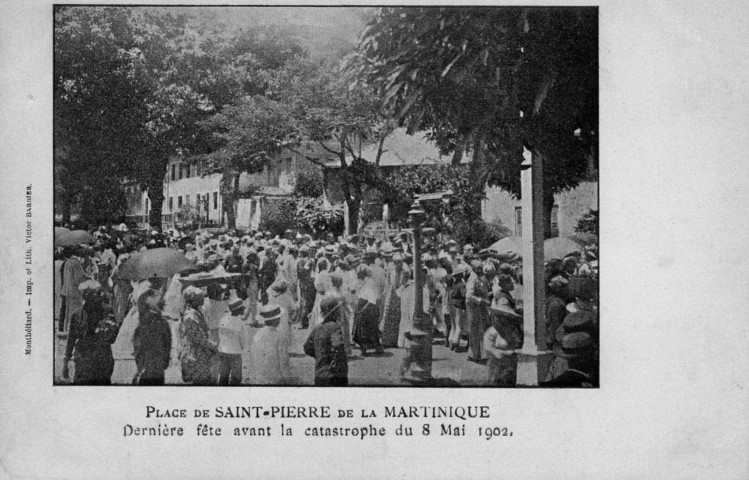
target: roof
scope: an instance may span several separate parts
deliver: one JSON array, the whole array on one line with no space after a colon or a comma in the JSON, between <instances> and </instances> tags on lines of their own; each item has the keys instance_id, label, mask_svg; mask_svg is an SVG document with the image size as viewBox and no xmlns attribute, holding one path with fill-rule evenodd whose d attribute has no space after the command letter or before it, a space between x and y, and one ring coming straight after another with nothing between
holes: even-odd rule
<instances>
[{"instance_id":1,"label":"roof","mask_svg":"<svg viewBox=\"0 0 749 480\"><path fill-rule=\"evenodd\" d=\"M442 156L435 144L427 139L423 131L409 136L404 128L396 130L386 138L383 147L383 152L380 159L380 167L394 167L416 165L437 165L450 164L452 156ZM378 143L373 143L362 147L361 157L371 163L375 163L378 149ZM325 160L325 166L329 168L339 168L341 163L337 160ZM465 154L461 163L469 163L469 158Z\"/></svg>"}]
</instances>

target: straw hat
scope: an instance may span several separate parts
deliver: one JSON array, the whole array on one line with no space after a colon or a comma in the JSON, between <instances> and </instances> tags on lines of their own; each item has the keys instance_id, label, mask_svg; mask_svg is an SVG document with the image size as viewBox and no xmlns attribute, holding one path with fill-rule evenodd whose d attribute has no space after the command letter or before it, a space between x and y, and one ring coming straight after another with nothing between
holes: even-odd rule
<instances>
[{"instance_id":1,"label":"straw hat","mask_svg":"<svg viewBox=\"0 0 749 480\"><path fill-rule=\"evenodd\" d=\"M98 281L92 280L87 280L79 284L78 289L84 299L90 298L101 292L103 289L102 285Z\"/></svg>"},{"instance_id":2,"label":"straw hat","mask_svg":"<svg viewBox=\"0 0 749 480\"><path fill-rule=\"evenodd\" d=\"M288 285L286 281L282 280L277 280L277 281L273 283L270 287L271 290L274 297L278 296L284 293L288 290Z\"/></svg>"},{"instance_id":3,"label":"straw hat","mask_svg":"<svg viewBox=\"0 0 749 480\"><path fill-rule=\"evenodd\" d=\"M257 321L266 325L267 326L276 326L280 323L281 315L281 308L277 305L269 303L261 307L259 312L256 317Z\"/></svg>"},{"instance_id":4,"label":"straw hat","mask_svg":"<svg viewBox=\"0 0 749 480\"><path fill-rule=\"evenodd\" d=\"M228 307L232 314L235 314L241 311L244 307L244 303L240 298L236 298L236 299L230 302L229 301Z\"/></svg>"},{"instance_id":5,"label":"straw hat","mask_svg":"<svg viewBox=\"0 0 749 480\"><path fill-rule=\"evenodd\" d=\"M192 285L185 288L182 293L184 298L185 302L190 303L201 301L205 298L205 292L201 289Z\"/></svg>"}]
</instances>

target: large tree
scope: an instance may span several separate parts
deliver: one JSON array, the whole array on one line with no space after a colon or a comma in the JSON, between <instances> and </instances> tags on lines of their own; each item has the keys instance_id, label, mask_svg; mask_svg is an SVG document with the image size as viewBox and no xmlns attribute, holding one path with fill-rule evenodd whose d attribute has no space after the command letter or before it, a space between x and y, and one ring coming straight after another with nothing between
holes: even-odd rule
<instances>
[{"instance_id":1,"label":"large tree","mask_svg":"<svg viewBox=\"0 0 749 480\"><path fill-rule=\"evenodd\" d=\"M349 60L349 69L369 85L377 85L384 105L397 113L397 119L413 130L426 129L444 152L453 154L453 163L458 164L466 152L471 153L471 166L475 181L500 186L516 196L520 195L519 171L524 146L545 160L544 197L548 235L554 194L575 187L586 174L587 157L597 155L598 89L598 28L596 8L399 8L382 8L364 32L358 55Z\"/></svg>"},{"instance_id":2,"label":"large tree","mask_svg":"<svg viewBox=\"0 0 749 480\"><path fill-rule=\"evenodd\" d=\"M193 111L212 109L206 99L187 85L174 81L181 54L192 40L184 17L171 15L162 9L99 7L62 7L55 10L55 79L54 83L56 160L58 164L60 194L64 212L69 212L68 204L81 194L96 198L117 184L109 179L135 179L148 191L151 202L150 223L155 227L161 227L162 183L168 159L188 134Z\"/></svg>"},{"instance_id":3,"label":"large tree","mask_svg":"<svg viewBox=\"0 0 749 480\"><path fill-rule=\"evenodd\" d=\"M134 179L147 191L151 201L150 222L153 227L160 228L163 199L163 180L169 158L175 156L191 159L213 152L215 144L212 134L200 123L248 95L262 94L269 84L266 72L305 52L290 39L279 38L266 29L248 32L223 29L222 25L206 25L198 18L161 8L61 7L56 10L55 35L55 132L59 198L65 212L71 200L81 194L96 196L111 186L112 182L100 182L101 178Z\"/></svg>"},{"instance_id":4,"label":"large tree","mask_svg":"<svg viewBox=\"0 0 749 480\"><path fill-rule=\"evenodd\" d=\"M314 61L300 58L289 63L276 74L268 96L287 106L293 127L296 131L295 142L287 142L286 147L304 155L313 162L319 161L308 151L323 151L339 159L342 193L348 208L349 233L356 233L362 198L366 188L371 187L380 189L387 195L396 195L397 191L382 180L379 165L385 140L393 131L395 126L390 111L382 106L375 90L364 83L353 84L354 77L341 64L340 60ZM365 159L361 156L362 148L367 143L378 144L378 150L374 159Z\"/></svg>"},{"instance_id":5,"label":"large tree","mask_svg":"<svg viewBox=\"0 0 749 480\"><path fill-rule=\"evenodd\" d=\"M227 106L220 112L201 122L201 126L211 134L211 152L197 158L202 162L204 174L220 173L222 177L220 189L223 199L223 206L229 228L236 228L236 203L240 197L239 181L242 173L259 173L268 167L269 163L282 149L285 143L289 143L296 133L286 105L269 99L261 95L246 97L234 105Z\"/></svg>"}]
</instances>

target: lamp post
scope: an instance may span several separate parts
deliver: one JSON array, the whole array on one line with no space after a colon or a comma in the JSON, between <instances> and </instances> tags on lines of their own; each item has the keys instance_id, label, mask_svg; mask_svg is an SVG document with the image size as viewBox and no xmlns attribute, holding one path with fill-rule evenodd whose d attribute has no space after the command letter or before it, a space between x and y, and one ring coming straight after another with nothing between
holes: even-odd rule
<instances>
[{"instance_id":1,"label":"lamp post","mask_svg":"<svg viewBox=\"0 0 749 480\"><path fill-rule=\"evenodd\" d=\"M414 280L415 288L414 297L415 301L413 323L415 328L427 334L425 335L413 337L413 347L416 366L421 370L419 377L426 379L431 378L432 366L432 350L433 328L429 315L423 311L423 289L425 282L422 259L422 225L427 215L421 206L421 202L440 201L447 206L453 193L451 189L447 191L418 195L414 200L408 213L413 232L414 252Z\"/></svg>"},{"instance_id":2,"label":"lamp post","mask_svg":"<svg viewBox=\"0 0 749 480\"><path fill-rule=\"evenodd\" d=\"M413 232L414 252L414 281L415 287L414 298L415 302L414 309L413 326L427 334L413 338L413 353L416 365L421 371L419 376L423 378L431 378L432 362L432 341L433 331L430 319L423 309L423 287L425 282L421 256L422 252L421 240L422 234L422 225L426 215L417 197L413 202L408 213Z\"/></svg>"}]
</instances>

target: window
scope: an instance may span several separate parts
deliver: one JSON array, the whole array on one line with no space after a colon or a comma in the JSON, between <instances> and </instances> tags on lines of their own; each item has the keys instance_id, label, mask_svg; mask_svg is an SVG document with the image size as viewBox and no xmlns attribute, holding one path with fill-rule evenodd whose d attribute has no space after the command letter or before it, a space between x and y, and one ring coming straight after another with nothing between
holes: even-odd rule
<instances>
[{"instance_id":1,"label":"window","mask_svg":"<svg viewBox=\"0 0 749 480\"><path fill-rule=\"evenodd\" d=\"M172 164L171 169L171 179L172 181L176 180L176 164Z\"/></svg>"},{"instance_id":2,"label":"window","mask_svg":"<svg viewBox=\"0 0 749 480\"><path fill-rule=\"evenodd\" d=\"M173 210L173 197L169 197L168 202L168 208L171 213Z\"/></svg>"},{"instance_id":3,"label":"window","mask_svg":"<svg viewBox=\"0 0 749 480\"><path fill-rule=\"evenodd\" d=\"M183 177L183 167L181 163L179 165L179 179L182 179Z\"/></svg>"},{"instance_id":4,"label":"window","mask_svg":"<svg viewBox=\"0 0 749 480\"><path fill-rule=\"evenodd\" d=\"M185 178L190 178L190 164L187 164L185 167Z\"/></svg>"},{"instance_id":5,"label":"window","mask_svg":"<svg viewBox=\"0 0 749 480\"><path fill-rule=\"evenodd\" d=\"M180 208L183 204L183 198L182 196L178 196L178 208Z\"/></svg>"},{"instance_id":6,"label":"window","mask_svg":"<svg viewBox=\"0 0 749 480\"><path fill-rule=\"evenodd\" d=\"M190 195L186 195L185 197L185 201L186 205L190 205Z\"/></svg>"},{"instance_id":7,"label":"window","mask_svg":"<svg viewBox=\"0 0 749 480\"><path fill-rule=\"evenodd\" d=\"M554 228L558 228L558 213L559 207L558 205L554 205L551 212L551 227Z\"/></svg>"},{"instance_id":8,"label":"window","mask_svg":"<svg viewBox=\"0 0 749 480\"><path fill-rule=\"evenodd\" d=\"M218 194L217 192L213 192L213 209L217 209L218 207Z\"/></svg>"},{"instance_id":9,"label":"window","mask_svg":"<svg viewBox=\"0 0 749 480\"><path fill-rule=\"evenodd\" d=\"M515 235L518 236L522 236L522 207L515 207Z\"/></svg>"}]
</instances>

